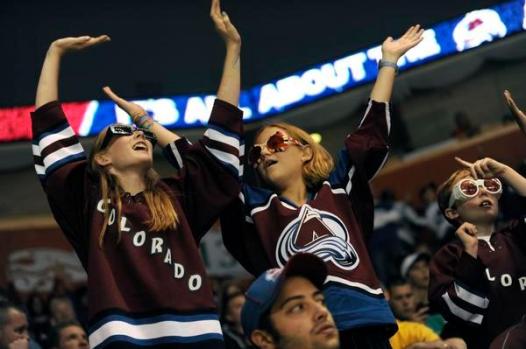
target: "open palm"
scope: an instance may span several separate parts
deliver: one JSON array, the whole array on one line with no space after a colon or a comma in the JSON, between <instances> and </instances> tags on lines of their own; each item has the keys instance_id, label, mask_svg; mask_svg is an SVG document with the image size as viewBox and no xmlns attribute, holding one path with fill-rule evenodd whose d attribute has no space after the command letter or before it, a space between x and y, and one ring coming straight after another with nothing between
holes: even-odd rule
<instances>
[{"instance_id":1,"label":"open palm","mask_svg":"<svg viewBox=\"0 0 526 349\"><path fill-rule=\"evenodd\" d=\"M62 38L57 40L52 43L52 47L61 51L62 52L76 51L85 49L94 46L98 45L102 43L110 41L110 37L107 35L101 35L97 37L86 36L74 37L70 37Z\"/></svg>"},{"instance_id":2,"label":"open palm","mask_svg":"<svg viewBox=\"0 0 526 349\"><path fill-rule=\"evenodd\" d=\"M517 106L511 94L508 90L504 90L504 96L507 104L517 123L523 132L524 133L526 134L526 116L524 112Z\"/></svg>"},{"instance_id":3,"label":"open palm","mask_svg":"<svg viewBox=\"0 0 526 349\"><path fill-rule=\"evenodd\" d=\"M231 22L226 12L221 11L220 4L220 0L212 0L210 12L210 15L214 23L216 30L227 44L237 44L241 43L241 38L239 33L235 27Z\"/></svg>"},{"instance_id":4,"label":"open palm","mask_svg":"<svg viewBox=\"0 0 526 349\"><path fill-rule=\"evenodd\" d=\"M420 25L416 25L410 27L400 38L395 40L391 37L389 37L383 42L382 46L382 50L383 58L391 60L397 60L407 52L407 51L415 46L423 40L424 29L421 28Z\"/></svg>"}]
</instances>

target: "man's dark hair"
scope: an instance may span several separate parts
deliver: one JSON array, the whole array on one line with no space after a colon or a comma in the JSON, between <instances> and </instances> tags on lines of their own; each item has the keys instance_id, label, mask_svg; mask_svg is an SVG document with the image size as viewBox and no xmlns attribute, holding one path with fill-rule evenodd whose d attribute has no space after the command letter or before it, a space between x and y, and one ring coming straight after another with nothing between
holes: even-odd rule
<instances>
[{"instance_id":1,"label":"man's dark hair","mask_svg":"<svg viewBox=\"0 0 526 349\"><path fill-rule=\"evenodd\" d=\"M387 290L391 293L393 288L407 285L411 285L408 280L407 280L403 278L398 278L400 279L396 279L389 283Z\"/></svg>"},{"instance_id":2,"label":"man's dark hair","mask_svg":"<svg viewBox=\"0 0 526 349\"><path fill-rule=\"evenodd\" d=\"M274 326L270 317L270 309L268 309L261 317L259 323L257 327L257 329L267 332L274 340L277 344L281 341L281 337L282 337L278 330ZM250 341L251 341L250 336L252 334L246 334L246 336L248 336Z\"/></svg>"},{"instance_id":3,"label":"man's dark hair","mask_svg":"<svg viewBox=\"0 0 526 349\"><path fill-rule=\"evenodd\" d=\"M81 328L84 330L83 326L77 321L73 320L68 320L70 321L66 321L60 322L52 327L50 334L49 343L53 348L59 348L60 342L60 335L62 330L68 327L72 326L76 326Z\"/></svg>"}]
</instances>

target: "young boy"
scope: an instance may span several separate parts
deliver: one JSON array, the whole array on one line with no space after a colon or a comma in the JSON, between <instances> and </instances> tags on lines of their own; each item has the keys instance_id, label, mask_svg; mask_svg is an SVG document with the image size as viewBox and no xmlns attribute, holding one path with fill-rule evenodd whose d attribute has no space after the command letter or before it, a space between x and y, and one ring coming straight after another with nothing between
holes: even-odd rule
<instances>
[{"instance_id":1,"label":"young boy","mask_svg":"<svg viewBox=\"0 0 526 349\"><path fill-rule=\"evenodd\" d=\"M490 158L485 158L472 163L456 158L465 168L455 172L438 188L438 202L441 210L450 223L457 228L456 233L458 240L445 245L433 256L430 266L431 276L429 294L431 305L437 306L448 321L443 333L444 337L456 336L461 337L467 342L469 348L488 348L492 340L508 327L519 322L526 310L526 223L525 218L514 222L496 232L495 224L499 211L499 200L502 190L502 181L512 187L519 195L526 196L526 180L511 168Z\"/></svg>"}]
</instances>

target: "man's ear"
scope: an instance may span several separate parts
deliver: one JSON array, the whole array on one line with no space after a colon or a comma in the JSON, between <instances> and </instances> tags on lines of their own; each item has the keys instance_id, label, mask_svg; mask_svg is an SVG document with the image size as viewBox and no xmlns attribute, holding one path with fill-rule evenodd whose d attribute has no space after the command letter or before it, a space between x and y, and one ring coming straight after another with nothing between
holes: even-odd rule
<instances>
[{"instance_id":1,"label":"man's ear","mask_svg":"<svg viewBox=\"0 0 526 349\"><path fill-rule=\"evenodd\" d=\"M457 210L451 208L447 208L444 212L444 213L447 218L451 220L455 220L459 218L459 214L458 214Z\"/></svg>"},{"instance_id":2,"label":"man's ear","mask_svg":"<svg viewBox=\"0 0 526 349\"><path fill-rule=\"evenodd\" d=\"M266 331L257 329L255 330L254 330L250 336L250 340L254 343L257 348L264 349L274 349L276 348L276 344L273 337Z\"/></svg>"},{"instance_id":3,"label":"man's ear","mask_svg":"<svg viewBox=\"0 0 526 349\"><path fill-rule=\"evenodd\" d=\"M302 150L301 160L305 163L311 161L313 157L313 151L311 146L310 145L306 145L301 148Z\"/></svg>"},{"instance_id":4,"label":"man's ear","mask_svg":"<svg viewBox=\"0 0 526 349\"><path fill-rule=\"evenodd\" d=\"M111 164L111 160L109 156L105 153L99 153L95 155L94 159L95 161L99 166L103 167L107 166Z\"/></svg>"}]
</instances>

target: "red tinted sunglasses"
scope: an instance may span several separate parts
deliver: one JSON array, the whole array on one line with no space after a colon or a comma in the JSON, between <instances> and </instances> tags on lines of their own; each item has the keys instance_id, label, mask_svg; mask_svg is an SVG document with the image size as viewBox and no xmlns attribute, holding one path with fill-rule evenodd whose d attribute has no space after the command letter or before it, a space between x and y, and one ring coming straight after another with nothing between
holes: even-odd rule
<instances>
[{"instance_id":1,"label":"red tinted sunglasses","mask_svg":"<svg viewBox=\"0 0 526 349\"><path fill-rule=\"evenodd\" d=\"M502 184L498 178L476 179L466 178L463 179L455 185L452 191L449 202L449 207L452 208L457 201L464 201L474 197L478 195L481 186L484 187L487 192L494 195L502 193Z\"/></svg>"},{"instance_id":2,"label":"red tinted sunglasses","mask_svg":"<svg viewBox=\"0 0 526 349\"><path fill-rule=\"evenodd\" d=\"M248 155L248 161L250 165L256 166L260 162L262 154L263 147L265 147L270 153L283 152L291 145L303 146L301 142L294 138L285 136L282 132L278 131L275 134L269 137L266 143L256 144L249 150Z\"/></svg>"}]
</instances>

